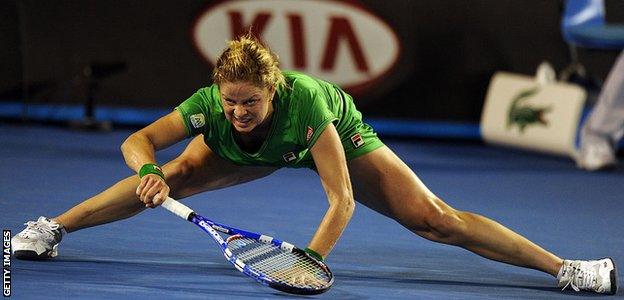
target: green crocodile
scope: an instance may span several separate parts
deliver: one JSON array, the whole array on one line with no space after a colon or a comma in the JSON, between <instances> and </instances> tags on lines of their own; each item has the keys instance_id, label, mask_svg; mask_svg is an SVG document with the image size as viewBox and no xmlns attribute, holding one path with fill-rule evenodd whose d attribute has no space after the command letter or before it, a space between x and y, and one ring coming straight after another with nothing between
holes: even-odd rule
<instances>
[{"instance_id":1,"label":"green crocodile","mask_svg":"<svg viewBox=\"0 0 624 300\"><path fill-rule=\"evenodd\" d=\"M540 124L544 126L548 125L548 121L544 119L544 114L551 111L552 107L536 107L526 104L522 105L521 102L536 94L540 89L536 87L531 89L521 91L513 100L508 112L507 129L511 128L514 124L518 125L520 132L523 133L525 128L529 125L536 124Z\"/></svg>"}]
</instances>

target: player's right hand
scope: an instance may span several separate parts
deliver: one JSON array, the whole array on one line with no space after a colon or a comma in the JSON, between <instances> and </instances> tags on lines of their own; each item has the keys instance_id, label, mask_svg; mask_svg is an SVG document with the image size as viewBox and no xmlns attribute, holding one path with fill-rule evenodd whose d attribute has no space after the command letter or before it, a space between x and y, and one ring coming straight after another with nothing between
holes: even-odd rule
<instances>
[{"instance_id":1,"label":"player's right hand","mask_svg":"<svg viewBox=\"0 0 624 300\"><path fill-rule=\"evenodd\" d=\"M143 176L139 185L136 190L136 194L139 198L145 205L145 207L154 208L162 204L169 194L170 189L163 178L155 174L148 174Z\"/></svg>"}]
</instances>

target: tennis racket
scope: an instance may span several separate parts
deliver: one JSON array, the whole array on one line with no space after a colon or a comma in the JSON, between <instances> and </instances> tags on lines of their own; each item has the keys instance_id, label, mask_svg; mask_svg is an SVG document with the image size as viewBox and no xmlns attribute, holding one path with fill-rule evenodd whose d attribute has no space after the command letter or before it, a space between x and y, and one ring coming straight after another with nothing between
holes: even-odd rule
<instances>
[{"instance_id":1,"label":"tennis racket","mask_svg":"<svg viewBox=\"0 0 624 300\"><path fill-rule=\"evenodd\" d=\"M322 293L328 290L333 284L333 274L323 262L317 260L302 250L289 243L267 236L234 228L214 222L196 213L189 207L167 196L162 206L171 212L188 221L193 223L209 234L220 247L222 252L228 261L233 264L236 269L264 285L288 293L309 295ZM225 240L218 232L229 235Z\"/></svg>"}]
</instances>

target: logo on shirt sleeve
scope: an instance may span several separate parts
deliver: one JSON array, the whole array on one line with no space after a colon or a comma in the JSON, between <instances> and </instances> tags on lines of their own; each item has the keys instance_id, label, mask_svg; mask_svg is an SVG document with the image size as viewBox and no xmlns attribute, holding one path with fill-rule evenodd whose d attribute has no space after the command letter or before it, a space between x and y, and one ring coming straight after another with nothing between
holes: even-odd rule
<instances>
[{"instance_id":1,"label":"logo on shirt sleeve","mask_svg":"<svg viewBox=\"0 0 624 300\"><path fill-rule=\"evenodd\" d=\"M200 113L189 116L190 120L190 121L194 128L200 128L204 126L205 124L205 118L203 114Z\"/></svg>"},{"instance_id":2,"label":"logo on shirt sleeve","mask_svg":"<svg viewBox=\"0 0 624 300\"><path fill-rule=\"evenodd\" d=\"M311 138L313 135L314 131L312 127L308 126L307 127L306 142L309 142Z\"/></svg>"}]
</instances>

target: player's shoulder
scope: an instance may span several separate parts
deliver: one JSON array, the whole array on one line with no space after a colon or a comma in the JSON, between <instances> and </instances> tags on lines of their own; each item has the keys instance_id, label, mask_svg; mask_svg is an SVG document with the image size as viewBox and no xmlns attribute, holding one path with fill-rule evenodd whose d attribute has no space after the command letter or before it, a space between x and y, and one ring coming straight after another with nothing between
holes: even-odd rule
<instances>
[{"instance_id":1,"label":"player's shoulder","mask_svg":"<svg viewBox=\"0 0 624 300\"><path fill-rule=\"evenodd\" d=\"M220 100L219 91L218 85L214 84L211 84L211 85L204 87L198 89L196 93L202 100L210 102L214 101L218 101Z\"/></svg>"},{"instance_id":2,"label":"player's shoulder","mask_svg":"<svg viewBox=\"0 0 624 300\"><path fill-rule=\"evenodd\" d=\"M312 80L315 79L311 76L302 72L297 71L293 70L282 70L282 73L287 81L292 80Z\"/></svg>"},{"instance_id":3,"label":"player's shoulder","mask_svg":"<svg viewBox=\"0 0 624 300\"><path fill-rule=\"evenodd\" d=\"M210 108L219 108L221 102L219 89L216 84L211 84L211 85L198 89L194 96L198 98L197 100L202 102L202 104Z\"/></svg>"},{"instance_id":4,"label":"player's shoulder","mask_svg":"<svg viewBox=\"0 0 624 300\"><path fill-rule=\"evenodd\" d=\"M288 87L298 92L300 89L312 89L320 87L320 79L314 77L310 75L301 72L288 70L283 72L284 76Z\"/></svg>"},{"instance_id":5,"label":"player's shoulder","mask_svg":"<svg viewBox=\"0 0 624 300\"><path fill-rule=\"evenodd\" d=\"M296 102L304 101L310 99L315 98L316 95L322 93L323 89L322 83L320 79L314 77L301 72L293 71L283 71L284 76L286 80L286 86L283 88L285 93L289 95L291 99L296 99Z\"/></svg>"}]
</instances>

